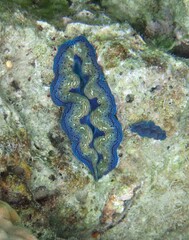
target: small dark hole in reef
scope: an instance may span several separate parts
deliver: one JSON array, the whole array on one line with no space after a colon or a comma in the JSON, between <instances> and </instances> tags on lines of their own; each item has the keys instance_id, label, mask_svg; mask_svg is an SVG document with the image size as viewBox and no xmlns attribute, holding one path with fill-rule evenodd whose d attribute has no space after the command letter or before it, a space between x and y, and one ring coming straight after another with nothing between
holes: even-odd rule
<instances>
[{"instance_id":1,"label":"small dark hole in reef","mask_svg":"<svg viewBox=\"0 0 189 240\"><path fill-rule=\"evenodd\" d=\"M40 148L35 142L34 144L35 148L38 150L40 150Z\"/></svg>"},{"instance_id":2,"label":"small dark hole in reef","mask_svg":"<svg viewBox=\"0 0 189 240\"><path fill-rule=\"evenodd\" d=\"M121 153L120 152L119 157L122 157L124 155Z\"/></svg>"},{"instance_id":3,"label":"small dark hole in reef","mask_svg":"<svg viewBox=\"0 0 189 240\"><path fill-rule=\"evenodd\" d=\"M32 220L32 214L28 214L27 217L28 222L30 220Z\"/></svg>"},{"instance_id":4,"label":"small dark hole in reef","mask_svg":"<svg viewBox=\"0 0 189 240\"><path fill-rule=\"evenodd\" d=\"M43 27L41 25L37 25L37 29L40 31L43 31Z\"/></svg>"},{"instance_id":5,"label":"small dark hole in reef","mask_svg":"<svg viewBox=\"0 0 189 240\"><path fill-rule=\"evenodd\" d=\"M49 132L48 137L52 144L55 148L58 148L59 143L64 141L64 137L56 135L52 134L54 133L50 133Z\"/></svg>"},{"instance_id":6,"label":"small dark hole in reef","mask_svg":"<svg viewBox=\"0 0 189 240\"><path fill-rule=\"evenodd\" d=\"M161 86L160 88L160 85L158 85L156 86L151 88L150 91L152 93L156 91L156 90L160 90Z\"/></svg>"},{"instance_id":7,"label":"small dark hole in reef","mask_svg":"<svg viewBox=\"0 0 189 240\"><path fill-rule=\"evenodd\" d=\"M134 95L132 94L128 94L126 97L126 102L129 103L133 102L134 100Z\"/></svg>"},{"instance_id":8,"label":"small dark hole in reef","mask_svg":"<svg viewBox=\"0 0 189 240\"><path fill-rule=\"evenodd\" d=\"M14 80L11 82L11 86L17 91L20 90L19 84Z\"/></svg>"},{"instance_id":9,"label":"small dark hole in reef","mask_svg":"<svg viewBox=\"0 0 189 240\"><path fill-rule=\"evenodd\" d=\"M182 42L179 46L175 46L170 52L170 53L176 55L174 56L185 58L189 58L189 45L186 43Z\"/></svg>"},{"instance_id":10,"label":"small dark hole in reef","mask_svg":"<svg viewBox=\"0 0 189 240\"><path fill-rule=\"evenodd\" d=\"M37 237L39 238L43 236L43 234L41 233L37 233Z\"/></svg>"},{"instance_id":11,"label":"small dark hole in reef","mask_svg":"<svg viewBox=\"0 0 189 240\"><path fill-rule=\"evenodd\" d=\"M56 153L52 150L51 149L48 153L48 154L50 157L55 156Z\"/></svg>"},{"instance_id":12,"label":"small dark hole in reef","mask_svg":"<svg viewBox=\"0 0 189 240\"><path fill-rule=\"evenodd\" d=\"M0 175L1 178L5 178L9 175L8 172L2 172Z\"/></svg>"},{"instance_id":13,"label":"small dark hole in reef","mask_svg":"<svg viewBox=\"0 0 189 240\"><path fill-rule=\"evenodd\" d=\"M170 146L167 146L167 150L171 149L170 148Z\"/></svg>"},{"instance_id":14,"label":"small dark hole in reef","mask_svg":"<svg viewBox=\"0 0 189 240\"><path fill-rule=\"evenodd\" d=\"M102 7L101 0L92 0L88 2L91 3L97 4Z\"/></svg>"},{"instance_id":15,"label":"small dark hole in reef","mask_svg":"<svg viewBox=\"0 0 189 240\"><path fill-rule=\"evenodd\" d=\"M49 177L50 180L55 181L56 179L56 178L52 173Z\"/></svg>"},{"instance_id":16,"label":"small dark hole in reef","mask_svg":"<svg viewBox=\"0 0 189 240\"><path fill-rule=\"evenodd\" d=\"M6 113L3 113L4 120L6 120L8 116Z\"/></svg>"},{"instance_id":17,"label":"small dark hole in reef","mask_svg":"<svg viewBox=\"0 0 189 240\"><path fill-rule=\"evenodd\" d=\"M31 61L30 64L32 67L35 67L35 61Z\"/></svg>"},{"instance_id":18,"label":"small dark hole in reef","mask_svg":"<svg viewBox=\"0 0 189 240\"><path fill-rule=\"evenodd\" d=\"M71 0L67 0L69 6L73 5L72 4L72 1Z\"/></svg>"}]
</instances>

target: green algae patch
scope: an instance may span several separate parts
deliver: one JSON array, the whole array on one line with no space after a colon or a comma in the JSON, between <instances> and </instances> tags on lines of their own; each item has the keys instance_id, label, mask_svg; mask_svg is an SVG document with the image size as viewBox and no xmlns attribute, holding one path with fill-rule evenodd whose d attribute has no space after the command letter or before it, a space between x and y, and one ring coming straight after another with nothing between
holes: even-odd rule
<instances>
[{"instance_id":1,"label":"green algae patch","mask_svg":"<svg viewBox=\"0 0 189 240\"><path fill-rule=\"evenodd\" d=\"M148 67L153 66L159 67L160 69L164 69L164 70L168 67L167 64L168 56L163 53L163 51L160 51L156 49L151 48L147 48L149 49L146 49L146 51L141 52L141 57L144 62L145 62Z\"/></svg>"},{"instance_id":2,"label":"green algae patch","mask_svg":"<svg viewBox=\"0 0 189 240\"><path fill-rule=\"evenodd\" d=\"M56 1L50 0L41 0L37 1L27 0L13 0L5 1L7 0L2 0L0 4L0 8L1 16L0 18L4 19L8 19L8 15L15 11L21 11L24 16L32 21L33 20L42 20L47 21L57 26L60 25L60 20L63 16L67 16L70 12L68 2L65 0L60 0Z\"/></svg>"},{"instance_id":3,"label":"green algae patch","mask_svg":"<svg viewBox=\"0 0 189 240\"><path fill-rule=\"evenodd\" d=\"M108 49L108 53L109 54L105 55L105 67L108 69L114 67L116 67L119 63L119 62L124 60L129 57L129 52L127 48L121 44L119 43L114 42L107 47Z\"/></svg>"}]
</instances>

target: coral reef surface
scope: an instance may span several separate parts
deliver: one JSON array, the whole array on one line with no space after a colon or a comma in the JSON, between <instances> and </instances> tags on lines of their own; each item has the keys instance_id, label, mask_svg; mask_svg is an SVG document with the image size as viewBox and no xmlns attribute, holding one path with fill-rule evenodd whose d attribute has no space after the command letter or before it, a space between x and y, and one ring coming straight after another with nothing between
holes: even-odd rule
<instances>
[{"instance_id":1,"label":"coral reef surface","mask_svg":"<svg viewBox=\"0 0 189 240\"><path fill-rule=\"evenodd\" d=\"M148 44L127 22L96 25L68 21L64 29L58 30L47 22L31 20L22 11L3 11L1 15L0 30L0 127L0 199L8 203L17 210L24 226L32 231L38 239L43 240L65 239L70 240L87 240L98 239L107 240L139 239L143 240L160 239L189 239L189 202L188 198L189 184L189 68L188 58L179 58ZM119 160L118 167L96 182L88 171L85 165L80 163L72 154L70 141L60 126L60 118L62 110L55 106L50 97L50 84L54 76L52 66L59 45L80 35L84 35L96 49L98 63L102 66L105 77L117 104L117 117L123 128L123 140L118 150ZM151 120L166 131L167 138L163 141L141 137L131 132L129 126L136 122ZM79 6L76 0L71 5ZM78 7L78 11L85 10Z\"/></svg>"}]
</instances>

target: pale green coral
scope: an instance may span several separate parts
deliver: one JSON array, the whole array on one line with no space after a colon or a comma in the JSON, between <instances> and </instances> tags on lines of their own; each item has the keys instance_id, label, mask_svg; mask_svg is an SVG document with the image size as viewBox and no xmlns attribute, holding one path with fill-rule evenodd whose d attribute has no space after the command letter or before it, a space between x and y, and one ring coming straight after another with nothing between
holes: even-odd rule
<instances>
[{"instance_id":1,"label":"pale green coral","mask_svg":"<svg viewBox=\"0 0 189 240\"><path fill-rule=\"evenodd\" d=\"M21 220L20 219L20 218L14 209L9 205L7 203L0 200L0 239L3 240L37 240L37 238L36 238L25 229L23 227L19 226Z\"/></svg>"}]
</instances>

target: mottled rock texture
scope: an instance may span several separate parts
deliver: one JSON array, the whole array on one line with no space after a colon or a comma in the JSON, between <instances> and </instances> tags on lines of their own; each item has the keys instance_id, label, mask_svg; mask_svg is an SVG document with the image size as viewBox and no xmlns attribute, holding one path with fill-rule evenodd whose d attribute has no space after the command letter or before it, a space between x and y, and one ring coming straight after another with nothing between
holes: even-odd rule
<instances>
[{"instance_id":1,"label":"mottled rock texture","mask_svg":"<svg viewBox=\"0 0 189 240\"><path fill-rule=\"evenodd\" d=\"M0 113L0 199L9 203L18 209L22 222L34 232L35 236L42 240L65 239L100 239L117 240L188 239L189 235L188 225L189 217L188 201L189 183L189 101L189 69L187 59L178 59L157 49L150 48L136 32L127 24L115 24L99 26L76 23L68 24L65 31L58 31L52 26L44 22L29 22L20 12L12 13L11 25L6 21L0 23ZM124 131L124 137L119 152L120 162L117 168L99 181L95 182L85 166L73 157L69 140L60 128L60 118L61 110L54 105L49 95L49 87L53 77L52 64L58 45L83 33L95 47L98 55L98 61L103 67L105 76L115 98L118 109L117 116L121 123ZM167 137L164 141L142 138L130 132L128 126L140 120L153 121L166 131Z\"/></svg>"},{"instance_id":2,"label":"mottled rock texture","mask_svg":"<svg viewBox=\"0 0 189 240\"><path fill-rule=\"evenodd\" d=\"M176 55L183 57L189 57L189 20L188 22L189 14L189 0L162 0L158 1L150 0L119 0L121 1L113 0L100 0L101 4L109 15L113 18L122 22L127 21L138 31L142 34L149 43L156 46L170 51Z\"/></svg>"}]
</instances>

